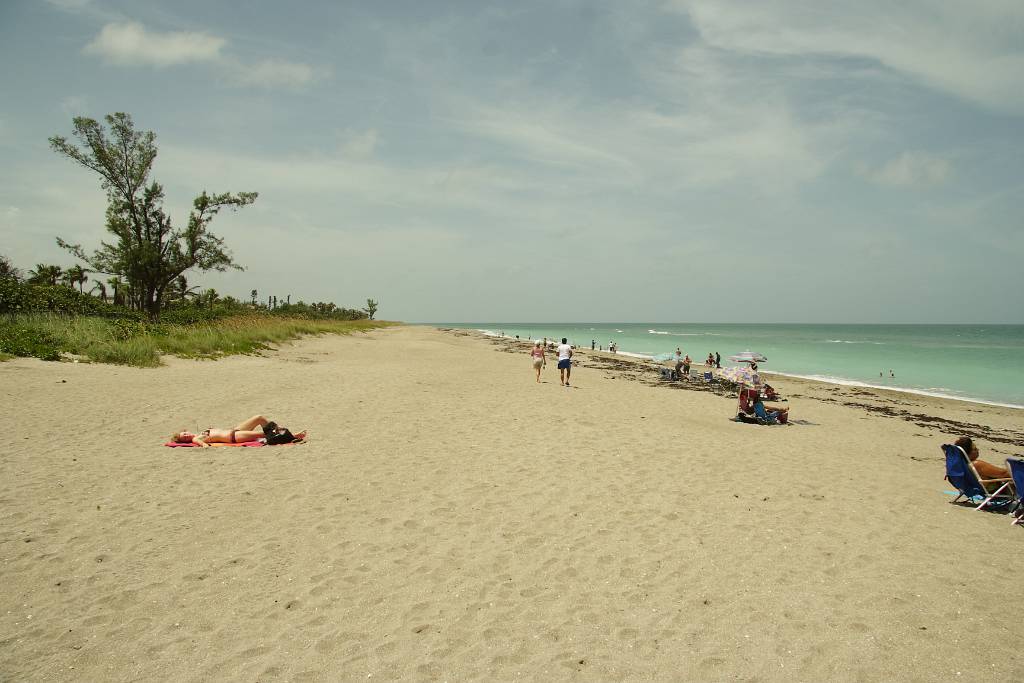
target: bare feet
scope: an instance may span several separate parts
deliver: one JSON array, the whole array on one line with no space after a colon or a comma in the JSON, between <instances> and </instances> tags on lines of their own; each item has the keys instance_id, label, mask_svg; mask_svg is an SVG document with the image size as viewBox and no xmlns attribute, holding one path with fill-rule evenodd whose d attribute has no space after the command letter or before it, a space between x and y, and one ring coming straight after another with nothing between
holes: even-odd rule
<instances>
[{"instance_id":1,"label":"bare feet","mask_svg":"<svg viewBox=\"0 0 1024 683\"><path fill-rule=\"evenodd\" d=\"M307 435L307 432L308 431L304 430L294 435L295 439L300 441L305 439Z\"/></svg>"}]
</instances>

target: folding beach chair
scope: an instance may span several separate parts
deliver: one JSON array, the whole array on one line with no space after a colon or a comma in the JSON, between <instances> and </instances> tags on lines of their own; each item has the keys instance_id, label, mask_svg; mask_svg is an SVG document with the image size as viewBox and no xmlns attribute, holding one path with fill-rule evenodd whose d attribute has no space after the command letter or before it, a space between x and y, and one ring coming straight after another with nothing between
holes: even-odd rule
<instances>
[{"instance_id":1,"label":"folding beach chair","mask_svg":"<svg viewBox=\"0 0 1024 683\"><path fill-rule=\"evenodd\" d=\"M1019 524L1024 525L1024 459L1011 457L1006 459L1007 467L1010 472L1016 491L1016 507L1013 513L1013 520L1011 524Z\"/></svg>"},{"instance_id":2,"label":"folding beach chair","mask_svg":"<svg viewBox=\"0 0 1024 683\"><path fill-rule=\"evenodd\" d=\"M959 491L959 495L951 502L956 503L963 497L974 503L979 497L983 500L975 509L980 510L988 506L995 508L1004 508L1017 500L1012 493L1013 480L1008 478L984 480L980 477L964 450L956 445L946 444L941 447L945 454L946 468L946 479ZM999 486L994 492L989 492L987 486Z\"/></svg>"}]
</instances>

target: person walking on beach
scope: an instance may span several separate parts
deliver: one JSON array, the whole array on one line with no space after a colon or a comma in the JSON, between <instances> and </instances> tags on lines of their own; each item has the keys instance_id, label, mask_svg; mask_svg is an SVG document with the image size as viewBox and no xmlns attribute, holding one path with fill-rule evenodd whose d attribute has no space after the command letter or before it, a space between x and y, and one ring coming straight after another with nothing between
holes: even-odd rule
<instances>
[{"instance_id":1,"label":"person walking on beach","mask_svg":"<svg viewBox=\"0 0 1024 683\"><path fill-rule=\"evenodd\" d=\"M681 376L681 370L683 363L681 348L677 347L674 358L675 362L674 368L675 372L675 379L679 379Z\"/></svg>"},{"instance_id":2,"label":"person walking on beach","mask_svg":"<svg viewBox=\"0 0 1024 683\"><path fill-rule=\"evenodd\" d=\"M569 380L571 373L571 358L573 353L572 348L567 342L567 338L562 337L561 344L557 347L558 361L558 367L560 375L560 385L569 386Z\"/></svg>"},{"instance_id":3,"label":"person walking on beach","mask_svg":"<svg viewBox=\"0 0 1024 683\"><path fill-rule=\"evenodd\" d=\"M546 361L544 349L540 340L536 340L531 351L532 363L536 373L536 379L537 383L540 383L540 377L542 368L546 366Z\"/></svg>"},{"instance_id":4,"label":"person walking on beach","mask_svg":"<svg viewBox=\"0 0 1024 683\"><path fill-rule=\"evenodd\" d=\"M690 374L690 367L692 363L691 357L687 353L683 359L683 375L689 378Z\"/></svg>"},{"instance_id":5,"label":"person walking on beach","mask_svg":"<svg viewBox=\"0 0 1024 683\"><path fill-rule=\"evenodd\" d=\"M595 350L595 345L596 341L592 339L591 348L592 351Z\"/></svg>"},{"instance_id":6,"label":"person walking on beach","mask_svg":"<svg viewBox=\"0 0 1024 683\"><path fill-rule=\"evenodd\" d=\"M715 365L716 369L720 369L721 367L721 363L720 365L721 357L720 355L717 351L715 354Z\"/></svg>"}]
</instances>

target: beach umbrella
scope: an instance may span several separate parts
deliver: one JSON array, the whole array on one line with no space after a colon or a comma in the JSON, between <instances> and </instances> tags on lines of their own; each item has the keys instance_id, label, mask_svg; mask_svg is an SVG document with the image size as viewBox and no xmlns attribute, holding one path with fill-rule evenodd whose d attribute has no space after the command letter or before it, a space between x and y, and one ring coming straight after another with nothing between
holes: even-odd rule
<instances>
[{"instance_id":1,"label":"beach umbrella","mask_svg":"<svg viewBox=\"0 0 1024 683\"><path fill-rule=\"evenodd\" d=\"M759 353L748 350L728 357L734 362L753 363L767 362L767 357Z\"/></svg>"},{"instance_id":2,"label":"beach umbrella","mask_svg":"<svg viewBox=\"0 0 1024 683\"><path fill-rule=\"evenodd\" d=\"M718 377L740 385L754 387L758 387L762 384L758 373L747 366L725 368L718 371Z\"/></svg>"}]
</instances>

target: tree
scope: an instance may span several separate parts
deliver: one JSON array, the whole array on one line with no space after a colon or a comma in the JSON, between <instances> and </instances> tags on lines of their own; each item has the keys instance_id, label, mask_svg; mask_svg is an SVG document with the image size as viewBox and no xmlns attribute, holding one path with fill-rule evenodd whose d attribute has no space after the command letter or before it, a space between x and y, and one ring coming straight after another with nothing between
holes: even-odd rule
<instances>
[{"instance_id":1,"label":"tree","mask_svg":"<svg viewBox=\"0 0 1024 683\"><path fill-rule=\"evenodd\" d=\"M29 271L29 282L33 284L43 284L56 285L63 273L63 269L59 266L43 264L37 264L35 269Z\"/></svg>"},{"instance_id":2,"label":"tree","mask_svg":"<svg viewBox=\"0 0 1024 683\"><path fill-rule=\"evenodd\" d=\"M63 278L67 285L72 288L77 284L79 288L80 292L84 293L83 286L88 280L88 271L80 266L76 265L64 271Z\"/></svg>"},{"instance_id":3,"label":"tree","mask_svg":"<svg viewBox=\"0 0 1024 683\"><path fill-rule=\"evenodd\" d=\"M124 294L125 284L120 277L115 276L108 279L107 283L112 289L112 300L115 305L126 305L126 300Z\"/></svg>"},{"instance_id":4,"label":"tree","mask_svg":"<svg viewBox=\"0 0 1024 683\"><path fill-rule=\"evenodd\" d=\"M205 304L212 309L219 299L219 294L214 288L209 288L202 293L199 297L200 304Z\"/></svg>"},{"instance_id":5,"label":"tree","mask_svg":"<svg viewBox=\"0 0 1024 683\"><path fill-rule=\"evenodd\" d=\"M17 268L11 262L6 256L0 255L0 280L9 280L20 281L22 277L21 271Z\"/></svg>"},{"instance_id":6,"label":"tree","mask_svg":"<svg viewBox=\"0 0 1024 683\"><path fill-rule=\"evenodd\" d=\"M375 314L378 309L378 303L374 300L368 298L366 307L363 310L367 315L370 320L373 320Z\"/></svg>"},{"instance_id":7,"label":"tree","mask_svg":"<svg viewBox=\"0 0 1024 683\"><path fill-rule=\"evenodd\" d=\"M166 301L183 301L190 298L197 299L200 295L199 286L189 286L188 281L186 276L180 274L168 287L168 291L165 297Z\"/></svg>"},{"instance_id":8,"label":"tree","mask_svg":"<svg viewBox=\"0 0 1024 683\"><path fill-rule=\"evenodd\" d=\"M147 312L151 318L157 318L168 286L179 276L193 268L199 271L241 269L227 250L222 239L208 231L209 222L225 207L234 210L255 202L257 192L209 194L205 191L195 198L186 229L176 229L163 209L164 193L162 186L148 178L157 154L154 132L136 131L131 117L124 112L105 116L108 131L95 120L83 117L73 118L73 133L83 147L77 146L59 135L49 138L50 146L58 153L100 175L102 188L107 194L106 229L114 238L88 256L80 245L70 244L58 237L57 243L83 261L94 271L123 277L126 282L130 306Z\"/></svg>"},{"instance_id":9,"label":"tree","mask_svg":"<svg viewBox=\"0 0 1024 683\"><path fill-rule=\"evenodd\" d=\"M252 306L256 306L256 300L258 296L258 290L256 289L252 289L250 295L251 293L251 300Z\"/></svg>"},{"instance_id":10,"label":"tree","mask_svg":"<svg viewBox=\"0 0 1024 683\"><path fill-rule=\"evenodd\" d=\"M97 291L99 292L99 296L104 303L106 303L107 297L106 287L103 281L97 279L93 279L94 285L90 290L90 294Z\"/></svg>"}]
</instances>

